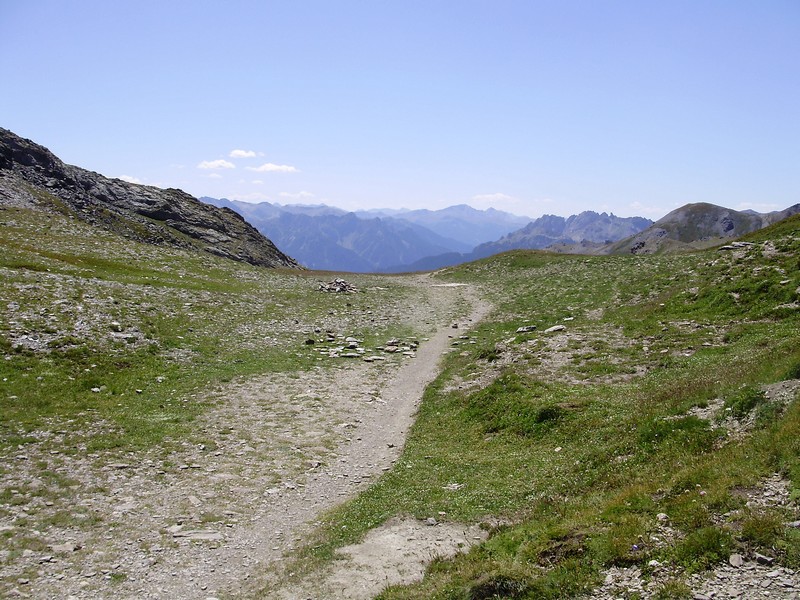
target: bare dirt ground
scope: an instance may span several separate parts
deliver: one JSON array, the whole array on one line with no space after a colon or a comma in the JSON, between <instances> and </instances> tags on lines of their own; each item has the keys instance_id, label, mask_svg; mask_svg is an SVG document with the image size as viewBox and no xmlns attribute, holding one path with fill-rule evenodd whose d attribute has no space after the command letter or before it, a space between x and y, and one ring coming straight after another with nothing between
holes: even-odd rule
<instances>
[{"instance_id":1,"label":"bare dirt ground","mask_svg":"<svg viewBox=\"0 0 800 600\"><path fill-rule=\"evenodd\" d=\"M238 597L266 587L268 598L370 598L388 584L420 578L425 564L435 556L447 556L479 540L482 534L476 529L393 520L358 546L343 549L345 559L324 577L286 589L263 578L292 550L302 545L317 516L366 488L398 459L424 387L436 376L440 356L447 351L451 338L487 313L489 307L467 286L436 285L430 277L418 276L414 284L428 288L427 301L408 309L421 330L435 328L429 339L422 341L414 356L398 356L389 361L372 363L346 358L309 372L265 376L232 383L210 393L218 404L196 425L210 442L186 447L165 459L155 448L150 455L130 455L130 460L111 464L95 461L91 455L47 456L54 472L68 474L75 482L74 506L62 507L66 522L52 532L29 532L34 542L13 565L17 585L1 591L6 597L63 598L192 598ZM25 455L13 457L17 467L4 483L12 492L16 483L25 481L25 465L41 459L32 446ZM97 520L98 526L71 527L69 520ZM5 526L0 534L16 534Z\"/></svg>"}]
</instances>

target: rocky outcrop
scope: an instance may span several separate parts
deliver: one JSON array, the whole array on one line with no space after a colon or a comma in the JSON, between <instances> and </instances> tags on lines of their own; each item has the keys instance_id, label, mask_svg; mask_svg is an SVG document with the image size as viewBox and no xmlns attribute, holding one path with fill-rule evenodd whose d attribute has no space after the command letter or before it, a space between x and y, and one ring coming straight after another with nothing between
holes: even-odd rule
<instances>
[{"instance_id":1,"label":"rocky outcrop","mask_svg":"<svg viewBox=\"0 0 800 600\"><path fill-rule=\"evenodd\" d=\"M298 268L297 262L285 254L234 211L205 204L179 189L166 189L129 183L64 163L46 148L0 127L0 204L50 211L58 211L141 242L202 250L215 255L260 266Z\"/></svg>"},{"instance_id":2,"label":"rocky outcrop","mask_svg":"<svg viewBox=\"0 0 800 600\"><path fill-rule=\"evenodd\" d=\"M652 221L642 217L620 217L613 214L586 211L566 218L554 215L545 215L531 222L523 228L507 235L497 241L480 245L472 253L480 258L514 249L544 249L556 244L579 244L583 242L598 243L609 243L637 233L651 225Z\"/></svg>"}]
</instances>

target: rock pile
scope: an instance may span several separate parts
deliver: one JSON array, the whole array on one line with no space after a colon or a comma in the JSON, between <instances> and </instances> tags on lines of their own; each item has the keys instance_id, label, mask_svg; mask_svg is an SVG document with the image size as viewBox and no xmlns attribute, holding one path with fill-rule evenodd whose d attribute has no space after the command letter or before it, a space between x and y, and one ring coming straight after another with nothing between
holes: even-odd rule
<instances>
[{"instance_id":1,"label":"rock pile","mask_svg":"<svg viewBox=\"0 0 800 600\"><path fill-rule=\"evenodd\" d=\"M358 291L357 287L341 278L337 278L332 281L327 283L320 283L319 287L319 291L334 293L357 293Z\"/></svg>"},{"instance_id":2,"label":"rock pile","mask_svg":"<svg viewBox=\"0 0 800 600\"><path fill-rule=\"evenodd\" d=\"M304 343L309 346L321 346L317 351L323 356L334 358L360 358L366 362L373 362L386 360L386 354L396 354L411 358L415 357L419 342L415 340L402 341L395 338L387 340L385 344L374 347L371 352L363 346L363 341L351 336L346 336L329 331L325 331L324 336L309 338ZM321 334L321 330L315 330L316 334Z\"/></svg>"}]
</instances>

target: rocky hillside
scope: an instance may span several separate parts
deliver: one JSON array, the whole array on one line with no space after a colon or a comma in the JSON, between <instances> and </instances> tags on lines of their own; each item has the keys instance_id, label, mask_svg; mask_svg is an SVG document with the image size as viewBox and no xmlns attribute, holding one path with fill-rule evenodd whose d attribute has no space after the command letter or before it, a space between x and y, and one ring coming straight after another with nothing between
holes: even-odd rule
<instances>
[{"instance_id":1,"label":"rocky hillside","mask_svg":"<svg viewBox=\"0 0 800 600\"><path fill-rule=\"evenodd\" d=\"M138 241L161 245L198 249L220 256L261 266L299 268L297 262L286 255L235 212L209 206L179 189L165 189L128 183L64 163L46 148L0 127L0 205L23 207L50 212L57 211Z\"/></svg>"},{"instance_id":2,"label":"rocky hillside","mask_svg":"<svg viewBox=\"0 0 800 600\"><path fill-rule=\"evenodd\" d=\"M800 212L800 204L796 204L784 210L767 213L758 213L751 211L738 211L707 203L691 203L683 206L671 212L646 229L607 248L606 252L613 254L649 254L667 251L676 251L711 247L761 229Z\"/></svg>"}]
</instances>

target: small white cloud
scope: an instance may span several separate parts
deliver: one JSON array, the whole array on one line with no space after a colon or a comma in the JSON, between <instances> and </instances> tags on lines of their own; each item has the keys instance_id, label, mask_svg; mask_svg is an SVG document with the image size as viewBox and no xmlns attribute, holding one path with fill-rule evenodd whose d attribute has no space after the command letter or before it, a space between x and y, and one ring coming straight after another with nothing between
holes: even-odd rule
<instances>
[{"instance_id":1,"label":"small white cloud","mask_svg":"<svg viewBox=\"0 0 800 600\"><path fill-rule=\"evenodd\" d=\"M235 165L227 160L221 159L210 161L204 161L200 162L197 166L198 169L234 169Z\"/></svg>"},{"instance_id":2,"label":"small white cloud","mask_svg":"<svg viewBox=\"0 0 800 600\"><path fill-rule=\"evenodd\" d=\"M234 158L252 158L257 156L256 151L238 149L234 149L229 153L229 157Z\"/></svg>"},{"instance_id":3,"label":"small white cloud","mask_svg":"<svg viewBox=\"0 0 800 600\"><path fill-rule=\"evenodd\" d=\"M263 185L264 183L264 181L262 180L254 180L250 182L255 185Z\"/></svg>"},{"instance_id":4,"label":"small white cloud","mask_svg":"<svg viewBox=\"0 0 800 600\"><path fill-rule=\"evenodd\" d=\"M314 198L315 194L305 191L301 191L297 193L282 192L278 195L283 198L287 198L297 200L307 199Z\"/></svg>"},{"instance_id":5,"label":"small white cloud","mask_svg":"<svg viewBox=\"0 0 800 600\"><path fill-rule=\"evenodd\" d=\"M122 175L116 178L119 179L129 183L138 184L142 184L141 180L135 177L127 175Z\"/></svg>"},{"instance_id":6,"label":"small white cloud","mask_svg":"<svg viewBox=\"0 0 800 600\"><path fill-rule=\"evenodd\" d=\"M206 175L207 178L216 179L222 179L223 177L221 174L217 173L208 173L210 174Z\"/></svg>"},{"instance_id":7,"label":"small white cloud","mask_svg":"<svg viewBox=\"0 0 800 600\"><path fill-rule=\"evenodd\" d=\"M252 171L259 172L274 172L295 173L300 171L296 167L287 165L279 165L271 163L266 163L258 167L247 167L247 169Z\"/></svg>"}]
</instances>

